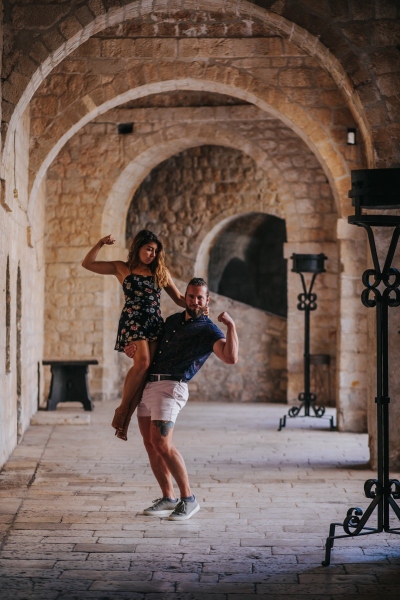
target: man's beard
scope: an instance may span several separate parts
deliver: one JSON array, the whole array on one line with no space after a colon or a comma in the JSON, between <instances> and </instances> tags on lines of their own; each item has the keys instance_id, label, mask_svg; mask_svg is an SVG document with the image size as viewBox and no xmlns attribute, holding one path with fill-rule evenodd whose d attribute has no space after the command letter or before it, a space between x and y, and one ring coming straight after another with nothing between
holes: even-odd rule
<instances>
[{"instance_id":1,"label":"man's beard","mask_svg":"<svg viewBox=\"0 0 400 600\"><path fill-rule=\"evenodd\" d=\"M204 314L204 311L205 313L207 307L203 307L191 308L187 305L186 306L186 310L190 317L193 318L197 318Z\"/></svg>"}]
</instances>

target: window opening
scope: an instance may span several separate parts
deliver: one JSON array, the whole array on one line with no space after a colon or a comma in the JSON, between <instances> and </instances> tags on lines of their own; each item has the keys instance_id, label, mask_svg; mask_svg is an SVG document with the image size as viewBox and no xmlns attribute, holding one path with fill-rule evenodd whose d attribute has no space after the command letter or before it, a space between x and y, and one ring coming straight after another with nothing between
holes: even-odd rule
<instances>
[{"instance_id":1,"label":"window opening","mask_svg":"<svg viewBox=\"0 0 400 600\"><path fill-rule=\"evenodd\" d=\"M17 290L16 297L17 295L16 312L16 373L17 395L17 430L18 442L21 438L22 434L22 374L21 345L22 339L22 291L21 272L20 265L18 265L17 276Z\"/></svg>"},{"instance_id":2,"label":"window opening","mask_svg":"<svg viewBox=\"0 0 400 600\"><path fill-rule=\"evenodd\" d=\"M11 369L11 356L10 352L11 344L11 300L10 277L10 264L9 257L7 257L6 274L6 315L5 313L6 321L6 344L5 363L5 367L6 373L10 373Z\"/></svg>"}]
</instances>

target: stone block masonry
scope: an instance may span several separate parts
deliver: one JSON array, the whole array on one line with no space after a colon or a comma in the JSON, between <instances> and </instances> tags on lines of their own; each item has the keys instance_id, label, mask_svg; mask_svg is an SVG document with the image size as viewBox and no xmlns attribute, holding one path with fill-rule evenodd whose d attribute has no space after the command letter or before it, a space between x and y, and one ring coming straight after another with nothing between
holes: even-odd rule
<instances>
[{"instance_id":1,"label":"stone block masonry","mask_svg":"<svg viewBox=\"0 0 400 600\"><path fill-rule=\"evenodd\" d=\"M49 171L47 186L49 196L47 208L46 348L53 357L92 357L101 360L102 366L93 369L92 387L97 397L108 397L120 389L124 368L120 376L112 348L122 300L118 293L117 283L86 272L79 265L88 248L107 232L100 229L100 217L113 180L160 135L170 137L172 133L185 140L196 127L195 141L199 134L213 136L231 146L230 131L235 122L235 131L244 150L249 149L258 162L239 149L214 146L199 146L175 155L151 170L121 213L114 204L111 210L119 218L118 230L127 231L128 241L139 229L149 228L161 235L166 245L168 265L173 276L185 282L193 276L197 258L206 236L227 219L254 212L273 214L286 220L288 240L305 243L320 240L334 245L335 206L325 176L312 154L301 141L280 122L251 106L237 106L135 109L121 108L87 126L69 142ZM218 361L211 362L201 386L203 396L209 398L216 393L221 399L283 401L286 396L286 322L238 303L234 313L242 324L242 342L241 365L236 375L219 373ZM325 332L335 323L335 303L327 304L324 314L316 315L315 323L320 347L335 357L335 338ZM116 124L129 118L135 122L134 136L117 136ZM302 367L295 357L291 362L291 378ZM246 388L246 370L259 380ZM120 259L125 257L124 240L118 240ZM211 373L215 373L218 389L210 385ZM130 204L126 224L120 220ZM223 310L225 300L220 297L216 303ZM104 249L101 255L108 258L115 256ZM226 377L234 382L225 387ZM64 219L62 227L59 218L60 210ZM256 350L251 345L257 335ZM257 332L256 322L264 323ZM156 155L153 160L156 166L160 160ZM107 330L107 342L102 340Z\"/></svg>"},{"instance_id":2,"label":"stone block masonry","mask_svg":"<svg viewBox=\"0 0 400 600\"><path fill-rule=\"evenodd\" d=\"M350 169L398 166L399 162L399 122L398 79L399 5L395 2L264 2L225 0L139 0L119 2L112 0L82 0L70 3L17 0L6 4L2 16L2 131L0 249L0 316L6 331L0 350L1 417L0 438L1 463L20 438L42 393L41 357L49 352L87 352L102 356L102 363L94 373L93 388L99 396L115 396L120 380L116 355L109 348L121 302L115 282L78 275L80 254L109 230L116 231L120 244L109 256L124 258L126 214L135 191L156 166L191 148L213 145L241 152L251 164L249 172L254 181L245 178L234 202L234 180L204 181L205 211L210 213L197 232L179 232L169 207L163 223L180 243L170 250L173 269L205 268L207 253L225 219L236 218L236 211L266 211L286 219L289 244L333 244L338 250L337 270L324 276L320 304L329 314L317 323L316 345L336 337L340 428L354 431L366 428L366 399L375 395L365 382L370 371L371 387L374 374L367 361L367 352L374 347L374 323L367 319L359 301L361 271L366 267L366 240L335 230L338 216L344 222L352 208L347 196ZM122 102L135 123L135 135L122 139L115 134L115 125L121 119L104 113ZM204 99L175 117L157 111L160 106L176 109L172 93L185 95L189 88ZM85 127L64 153L63 146L87 122L100 129L97 138ZM47 245L48 303L44 314L44 249ZM397 318L394 314L391 345L394 366L397 359ZM357 146L346 146L346 128L357 128ZM288 331L290 352L295 349L296 326L291 320ZM222 212L210 201L213 194L229 208ZM392 397L398 397L398 378L393 368ZM391 449L395 461L400 453L394 434ZM68 271L63 288L57 283L58 272ZM46 345L43 341L43 317L48 321ZM369 431L373 448L374 425L371 417ZM282 118L280 129L267 119ZM145 210L148 223L155 223L151 211ZM392 421L395 432L399 422L397 416ZM256 187L263 202L256 200ZM46 183L50 201L46 204ZM237 112L226 110L229 103Z\"/></svg>"}]
</instances>

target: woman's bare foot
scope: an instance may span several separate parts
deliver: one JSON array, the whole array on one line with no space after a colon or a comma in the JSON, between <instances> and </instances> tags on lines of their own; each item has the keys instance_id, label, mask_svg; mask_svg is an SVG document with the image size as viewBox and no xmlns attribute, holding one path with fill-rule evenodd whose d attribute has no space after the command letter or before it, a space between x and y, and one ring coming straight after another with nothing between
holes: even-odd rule
<instances>
[{"instance_id":1,"label":"woman's bare foot","mask_svg":"<svg viewBox=\"0 0 400 600\"><path fill-rule=\"evenodd\" d=\"M129 406L127 407L123 406L119 406L115 411L115 412L111 425L113 428L117 430L117 432L122 432L124 427L124 423L127 415L129 411Z\"/></svg>"},{"instance_id":2,"label":"woman's bare foot","mask_svg":"<svg viewBox=\"0 0 400 600\"><path fill-rule=\"evenodd\" d=\"M127 441L127 433L126 433L122 430L116 430L115 435L118 439L120 439L124 441Z\"/></svg>"}]
</instances>

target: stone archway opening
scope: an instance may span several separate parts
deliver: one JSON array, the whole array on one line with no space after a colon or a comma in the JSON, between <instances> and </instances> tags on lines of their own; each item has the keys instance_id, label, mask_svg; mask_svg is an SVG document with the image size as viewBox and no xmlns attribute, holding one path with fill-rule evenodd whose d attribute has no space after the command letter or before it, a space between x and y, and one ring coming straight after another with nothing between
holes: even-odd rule
<instances>
[{"instance_id":1,"label":"stone archway opening","mask_svg":"<svg viewBox=\"0 0 400 600\"><path fill-rule=\"evenodd\" d=\"M341 202L350 164L360 158L349 153L343 142L342 129L351 117L343 97L339 97L335 83L325 72L326 64L316 65L314 51L307 57L309 50L277 35L255 38L239 48L224 40L211 43L203 39L196 41L194 55L191 40L179 39L173 42L166 40L162 48L173 47L173 55L155 57L147 54L146 45L134 42L134 55L127 57L121 52L120 57L128 60L115 76L112 58L120 44L119 30L107 30L105 41L100 34L63 59L36 91L32 107L32 122L35 133L32 138L31 169L31 198L29 214L33 212L35 198L41 179L51 161L64 145L84 128L118 106L123 110L123 104L136 102L153 94L166 94L175 91L207 92L211 94L235 97L241 104L252 103L244 108L248 112L255 109L286 124L293 134L308 145L312 164L316 159L322 172L314 182L314 188L331 185L328 197L321 193L317 208L314 196L320 191L304 192L312 180L296 181L297 175L294 169L287 169L281 160L279 168L286 171L288 188L296 189L287 219L288 236L292 242L324 241L327 231L332 239L338 213L343 214ZM133 180L153 167L141 161L152 161L159 148L169 148L171 137L175 137L182 148L187 127L174 124L174 128L159 128L152 141L153 147L132 149ZM87 78L77 92L68 86L66 92L57 96L58 114L45 114L46 96L58 77L68 80L70 68L78 66L83 73L102 72L102 78ZM272 80L271 73L249 66L250 54L252 63L268 60L272 67L276 51L280 55ZM207 132L204 136L204 124L199 125L197 135L200 143L202 135L213 144L214 124L222 110L218 110L207 125ZM318 90L324 88L329 100L321 96L316 106L311 107L307 100L313 89L318 70ZM107 210L96 212L96 225L101 214L104 223L109 215L116 212L114 206L108 202ZM260 140L259 147L271 161L271 140ZM216 216L213 225L236 214L232 212ZM293 65L304 67L303 78L298 78ZM332 209L330 196L332 192L336 202L336 211ZM253 142L254 126L245 137ZM335 110L331 111L332 97L337 94ZM123 169L127 163L122 160L114 167ZM287 189L286 196L281 186L281 200L288 200ZM177 255L185 253L175 246L173 252ZM285 150L294 142L289 138ZM302 151L296 158L305 159ZM108 189L103 196L109 199ZM201 243L201 235L194 243ZM275 163L271 172L278 169Z\"/></svg>"},{"instance_id":2,"label":"stone archway opening","mask_svg":"<svg viewBox=\"0 0 400 600\"><path fill-rule=\"evenodd\" d=\"M261 212L270 212L280 217L284 217L284 208L277 198L276 186L268 177L264 169L257 165L253 158L239 149L217 145L199 145L184 150L171 156L154 167L143 180L134 195L127 214L126 237L127 246L138 230L146 228L153 230L165 240L170 269L174 277L186 280L193 276L205 276L197 271L197 255L202 241L216 225L228 216L234 218L245 213L254 213L257 205Z\"/></svg>"},{"instance_id":3,"label":"stone archway opening","mask_svg":"<svg viewBox=\"0 0 400 600\"><path fill-rule=\"evenodd\" d=\"M208 278L210 289L219 294L282 317L287 317L287 291L286 260L284 256L284 245L286 241L286 228L284 219L271 215L260 213L254 213L237 218L229 223L219 235L211 249L208 270Z\"/></svg>"},{"instance_id":4,"label":"stone archway opening","mask_svg":"<svg viewBox=\"0 0 400 600\"><path fill-rule=\"evenodd\" d=\"M166 245L167 263L176 284L182 292L192 276L204 276L199 267L198 254L205 239L223 223L232 223L242 218L251 220L250 230L257 229L257 215L261 228L269 210L279 216L274 217L284 224L284 207L278 202L276 189L265 170L258 165L252 157L239 149L225 146L205 144L188 148L171 156L151 169L135 191L127 214L126 229L127 246L137 232L144 228L152 230L161 236ZM227 310L236 321L241 341L241 362L234 372L212 356L191 385L191 398L201 400L282 402L286 401L286 319L281 315L269 313L257 306L246 305L239 299L228 298L217 292L211 292L210 316L215 321L222 311ZM164 296L161 309L164 316L180 310ZM280 251L283 260L283 238ZM283 277L286 278L286 271L283 267ZM256 213L256 207L264 212Z\"/></svg>"}]
</instances>

